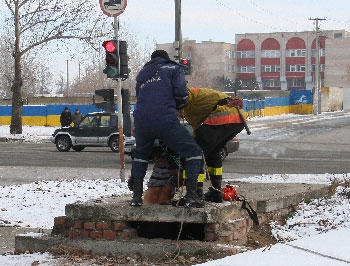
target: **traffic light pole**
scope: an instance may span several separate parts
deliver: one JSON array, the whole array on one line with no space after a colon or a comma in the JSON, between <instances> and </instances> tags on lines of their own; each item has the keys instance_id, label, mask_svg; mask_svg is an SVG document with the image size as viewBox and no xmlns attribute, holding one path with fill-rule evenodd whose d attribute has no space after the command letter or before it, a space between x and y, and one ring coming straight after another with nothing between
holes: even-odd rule
<instances>
[{"instance_id":1,"label":"traffic light pole","mask_svg":"<svg viewBox=\"0 0 350 266\"><path fill-rule=\"evenodd\" d=\"M182 57L182 40L181 21L181 0L175 0L175 40L174 45L175 53L174 55L175 61L179 63L181 61Z\"/></svg>"},{"instance_id":2,"label":"traffic light pole","mask_svg":"<svg viewBox=\"0 0 350 266\"><path fill-rule=\"evenodd\" d=\"M121 182L125 182L125 171L124 150L124 146L123 121L122 106L121 79L120 77L116 79L117 84L116 85L117 96L118 116L119 141L119 145L120 165L120 174ZM118 42L117 46L119 50L119 41L118 37L119 23L118 18L116 15L114 18L114 32L115 38ZM119 61L119 65L118 69L120 70L120 58Z\"/></svg>"}]
</instances>

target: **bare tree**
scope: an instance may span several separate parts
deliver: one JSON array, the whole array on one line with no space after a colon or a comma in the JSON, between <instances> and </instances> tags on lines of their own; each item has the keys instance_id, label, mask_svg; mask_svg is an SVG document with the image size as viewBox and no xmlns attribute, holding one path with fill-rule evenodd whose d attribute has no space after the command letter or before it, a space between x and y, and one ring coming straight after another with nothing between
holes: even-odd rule
<instances>
[{"instance_id":1,"label":"bare tree","mask_svg":"<svg viewBox=\"0 0 350 266\"><path fill-rule=\"evenodd\" d=\"M119 26L118 38L121 40L126 41L128 46L128 55L129 59L128 64L130 71L128 79L124 80L122 85L124 89L129 89L131 95L135 95L136 77L139 72L144 65L150 58L150 54L154 49L156 44L147 41L143 44L138 43L136 35L133 32L128 25L124 24ZM97 57L95 61L87 66L84 71L84 74L74 80L71 87L74 93L93 93L97 89L107 89L116 85L114 80L108 79L102 71L105 66L105 53L104 49L100 49ZM102 47L102 41L99 46Z\"/></svg>"},{"instance_id":2,"label":"bare tree","mask_svg":"<svg viewBox=\"0 0 350 266\"><path fill-rule=\"evenodd\" d=\"M123 39L127 41L128 45L129 68L131 71L129 74L129 78L123 82L123 87L130 90L130 95L136 96L135 90L136 84L136 77L139 72L143 67L150 59L150 55L154 50L156 46L155 42L147 40L144 44L140 45L137 41L137 37L130 28L125 23L120 29L120 34Z\"/></svg>"},{"instance_id":3,"label":"bare tree","mask_svg":"<svg viewBox=\"0 0 350 266\"><path fill-rule=\"evenodd\" d=\"M23 79L22 98L25 98L29 95L27 94L36 93L40 91L39 87L49 87L50 82L51 84L50 74L47 67L43 66L35 56L28 56L23 58L21 63L23 71ZM8 36L3 35L0 39L0 51L2 56L0 58L0 71L2 75L0 77L0 98L11 98L11 86L13 82L14 76L14 63L13 58L8 46L10 43Z\"/></svg>"},{"instance_id":4,"label":"bare tree","mask_svg":"<svg viewBox=\"0 0 350 266\"><path fill-rule=\"evenodd\" d=\"M0 71L1 75L0 80L0 94L1 98L10 98L11 86L11 85L13 78L13 64L10 63L14 60L12 60L12 57L8 47L7 47L5 39L6 38L5 36L1 36L0 41L0 51L1 55L0 60Z\"/></svg>"},{"instance_id":5,"label":"bare tree","mask_svg":"<svg viewBox=\"0 0 350 266\"><path fill-rule=\"evenodd\" d=\"M92 46L99 36L103 36L100 29L105 29L104 25L106 21L106 17L101 12L97 12L97 2L80 0L73 1L61 0L4 0L9 12L5 12L6 15L11 14L6 18L7 28L9 31L9 36L13 36L9 43L14 61L14 77L11 85L12 99L12 112L10 130L11 134L22 134L22 107L24 102L22 93L23 85L23 58L29 54L29 52L42 47L48 43L55 40L83 40ZM81 49L77 52L84 52ZM96 32L100 33L96 37Z\"/></svg>"},{"instance_id":6,"label":"bare tree","mask_svg":"<svg viewBox=\"0 0 350 266\"><path fill-rule=\"evenodd\" d=\"M191 41L186 41L186 39L183 43L183 58L190 59L193 70L192 74L187 77L188 83L188 87L198 87L215 88L215 77L213 77L211 72L206 67L202 67L207 65L206 59L201 55L197 52L195 44Z\"/></svg>"}]
</instances>

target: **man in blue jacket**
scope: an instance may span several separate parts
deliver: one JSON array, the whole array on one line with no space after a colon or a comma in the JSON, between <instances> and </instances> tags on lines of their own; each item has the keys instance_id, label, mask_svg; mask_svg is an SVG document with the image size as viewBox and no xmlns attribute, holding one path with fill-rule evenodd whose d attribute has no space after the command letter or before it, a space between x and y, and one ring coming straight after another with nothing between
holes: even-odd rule
<instances>
[{"instance_id":1,"label":"man in blue jacket","mask_svg":"<svg viewBox=\"0 0 350 266\"><path fill-rule=\"evenodd\" d=\"M181 158L185 158L185 169L187 178L185 199L186 199L185 207L194 207L199 208L204 206L203 200L198 197L196 192L197 186L197 178L200 170L202 155L202 151L189 132L180 122L178 118L178 110L183 108L188 96L184 70L178 63L171 61L166 51L162 50L155 50L151 56L151 60L145 65L136 78L136 95L137 99L135 111L133 112L134 118L134 133L136 140L136 145L131 173L131 185L133 192L133 197L130 206L142 206L143 180L148 166L148 162L152 154L152 148L155 140L160 139L172 150L178 154Z\"/></svg>"}]
</instances>

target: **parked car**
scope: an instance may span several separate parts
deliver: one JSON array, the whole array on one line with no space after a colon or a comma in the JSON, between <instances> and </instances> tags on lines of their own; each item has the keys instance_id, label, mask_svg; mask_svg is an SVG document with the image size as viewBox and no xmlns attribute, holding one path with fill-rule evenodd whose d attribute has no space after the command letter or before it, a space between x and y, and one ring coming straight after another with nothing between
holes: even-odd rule
<instances>
[{"instance_id":1,"label":"parked car","mask_svg":"<svg viewBox=\"0 0 350 266\"><path fill-rule=\"evenodd\" d=\"M220 150L220 154L222 161L224 161L227 155L234 152L238 151L239 147L239 141L236 135L232 140L228 141L226 145ZM191 134L193 133L193 129L192 129L191 125L190 125L186 122L183 124L186 128Z\"/></svg>"},{"instance_id":2,"label":"parked car","mask_svg":"<svg viewBox=\"0 0 350 266\"><path fill-rule=\"evenodd\" d=\"M239 147L239 141L236 135L234 138L226 143L225 147L221 149L220 153L222 160L223 161L224 161L227 155L234 152L238 151Z\"/></svg>"},{"instance_id":3,"label":"parked car","mask_svg":"<svg viewBox=\"0 0 350 266\"><path fill-rule=\"evenodd\" d=\"M124 144L124 154L129 155L127 156L132 156L133 158L133 149L135 148L136 144L136 142L135 137L131 136L132 137L125 137Z\"/></svg>"},{"instance_id":4,"label":"parked car","mask_svg":"<svg viewBox=\"0 0 350 266\"><path fill-rule=\"evenodd\" d=\"M117 113L111 113L98 112L94 113L90 113L83 117L83 118L77 127L65 127L55 130L50 140L55 144L58 151L65 152L69 151L71 148L75 151L82 151L86 147L109 147L114 152L119 152L119 143L118 120Z\"/></svg>"},{"instance_id":5,"label":"parked car","mask_svg":"<svg viewBox=\"0 0 350 266\"><path fill-rule=\"evenodd\" d=\"M236 135L232 140L231 140L220 150L220 154L222 161L224 161L227 155L234 152L238 151L239 147L239 141ZM128 150L127 148L123 148L125 149L125 153L133 158L133 151L136 146L136 141L134 137L130 137L128 141ZM183 124L190 133L192 134L192 127L187 122L183 123ZM154 145L155 147L159 146L159 140L156 140Z\"/></svg>"}]
</instances>

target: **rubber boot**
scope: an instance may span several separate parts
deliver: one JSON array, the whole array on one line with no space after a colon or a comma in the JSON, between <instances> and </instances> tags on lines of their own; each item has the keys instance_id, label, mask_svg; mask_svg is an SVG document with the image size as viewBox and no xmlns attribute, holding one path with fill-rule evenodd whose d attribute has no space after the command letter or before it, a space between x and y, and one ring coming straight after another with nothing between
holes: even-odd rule
<instances>
[{"instance_id":1,"label":"rubber boot","mask_svg":"<svg viewBox=\"0 0 350 266\"><path fill-rule=\"evenodd\" d=\"M134 177L133 188L133 197L131 203L130 201L130 205L135 207L139 207L143 205L142 199L143 191L143 179L135 179Z\"/></svg>"},{"instance_id":2,"label":"rubber boot","mask_svg":"<svg viewBox=\"0 0 350 266\"><path fill-rule=\"evenodd\" d=\"M198 180L197 187L197 195L199 199L204 200L205 200L203 190L203 182L199 182Z\"/></svg>"},{"instance_id":3,"label":"rubber boot","mask_svg":"<svg viewBox=\"0 0 350 266\"><path fill-rule=\"evenodd\" d=\"M205 197L205 201L208 201L217 203L221 203L223 202L223 198L221 185L222 181L222 176L210 176L211 180L212 187L209 187L209 191L204 195Z\"/></svg>"},{"instance_id":4,"label":"rubber boot","mask_svg":"<svg viewBox=\"0 0 350 266\"><path fill-rule=\"evenodd\" d=\"M197 180L187 180L186 189L186 197L185 195L186 200L185 207L190 208L203 208L204 206L204 201L198 197L197 192Z\"/></svg>"}]
</instances>

